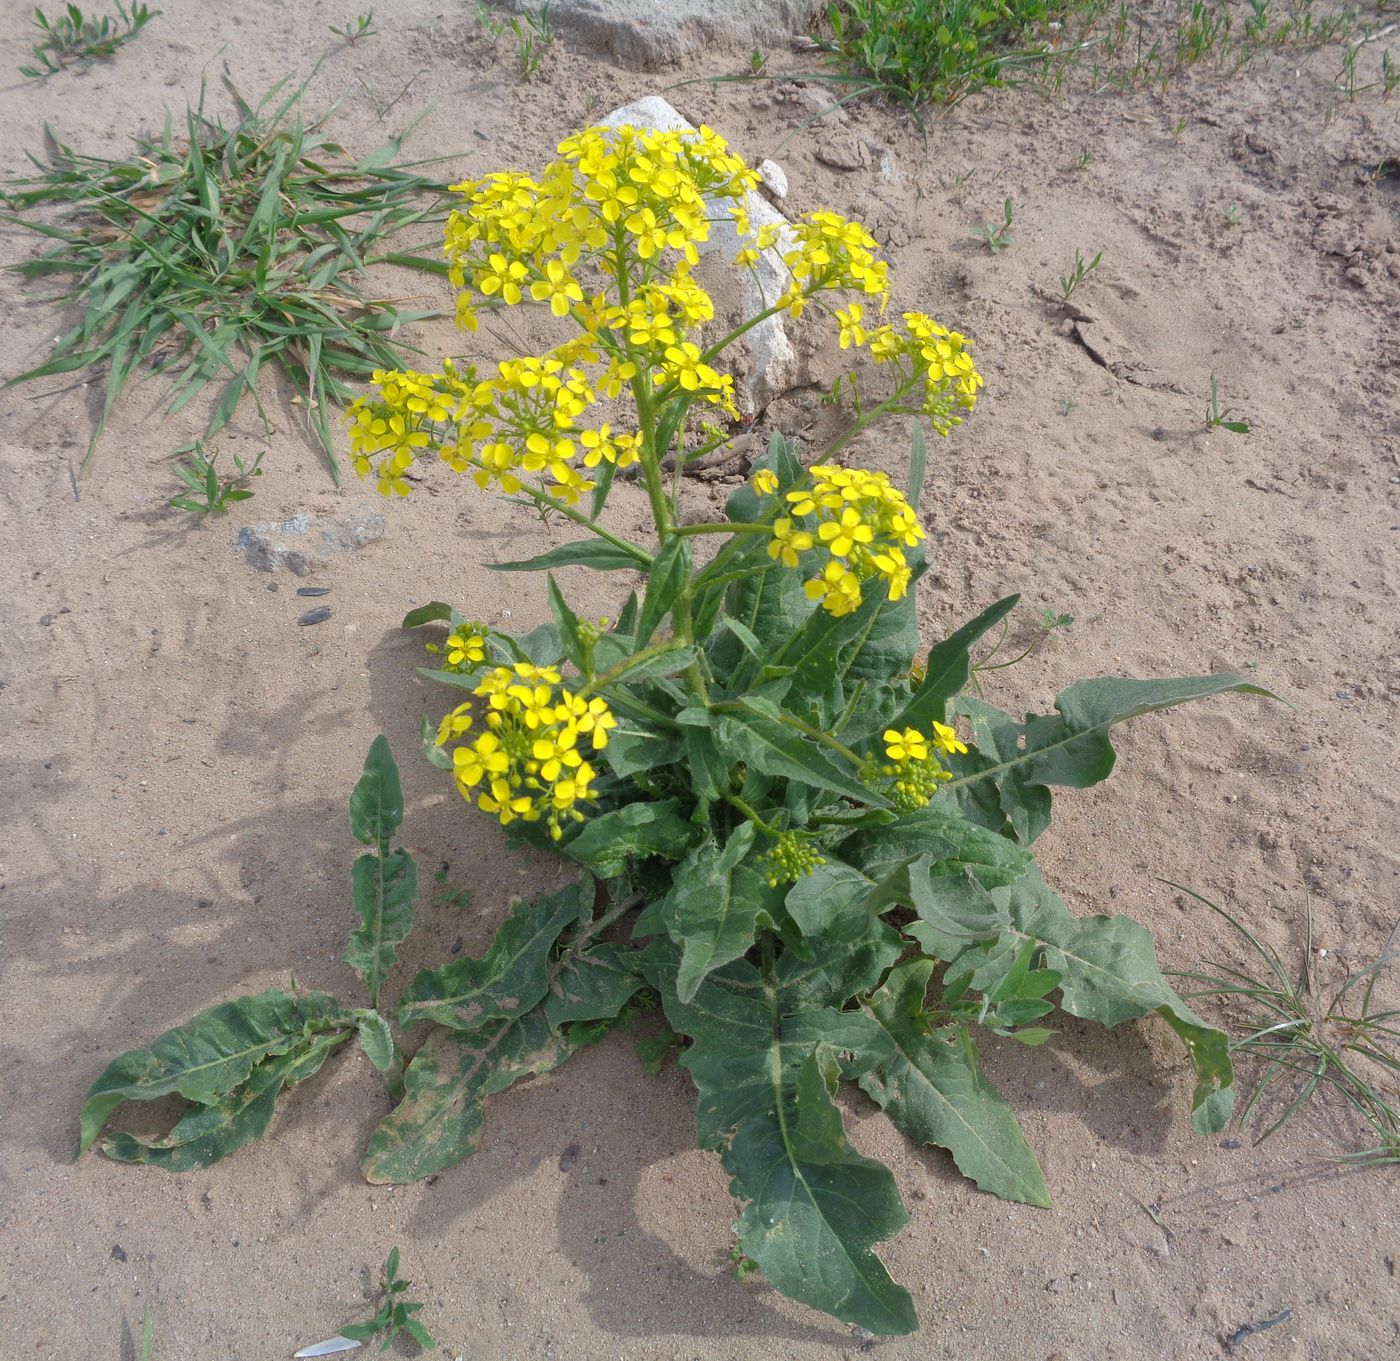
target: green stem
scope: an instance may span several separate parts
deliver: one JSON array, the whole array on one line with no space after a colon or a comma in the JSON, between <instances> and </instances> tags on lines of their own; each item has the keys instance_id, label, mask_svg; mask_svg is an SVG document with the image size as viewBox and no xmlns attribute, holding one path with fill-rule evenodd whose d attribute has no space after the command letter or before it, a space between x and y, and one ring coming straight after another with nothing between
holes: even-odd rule
<instances>
[{"instance_id":1,"label":"green stem","mask_svg":"<svg viewBox=\"0 0 1400 1361\"><path fill-rule=\"evenodd\" d=\"M737 795L726 793L724 797L726 801L739 811L749 821L772 840L777 841L780 833L774 828L754 809L747 802Z\"/></svg>"},{"instance_id":2,"label":"green stem","mask_svg":"<svg viewBox=\"0 0 1400 1361\"><path fill-rule=\"evenodd\" d=\"M758 534L771 535L771 525L727 522L709 522L674 527L673 533L682 536L723 533L738 534Z\"/></svg>"},{"instance_id":3,"label":"green stem","mask_svg":"<svg viewBox=\"0 0 1400 1361\"><path fill-rule=\"evenodd\" d=\"M635 558L641 567L650 567L654 556L641 547L612 533L565 503L538 489L522 483L519 490L538 504L544 504Z\"/></svg>"},{"instance_id":4,"label":"green stem","mask_svg":"<svg viewBox=\"0 0 1400 1361\"><path fill-rule=\"evenodd\" d=\"M629 657L603 674L592 679L578 692L580 697L586 697L600 691L606 686L621 678L651 657L678 650L686 644L679 639L669 639L664 642L647 647Z\"/></svg>"},{"instance_id":5,"label":"green stem","mask_svg":"<svg viewBox=\"0 0 1400 1361\"><path fill-rule=\"evenodd\" d=\"M852 423L837 439L827 446L823 456L828 459L843 449L875 422L889 414L900 414L919 415L920 409L899 405L901 399L917 385L914 379L910 378L888 398Z\"/></svg>"}]
</instances>

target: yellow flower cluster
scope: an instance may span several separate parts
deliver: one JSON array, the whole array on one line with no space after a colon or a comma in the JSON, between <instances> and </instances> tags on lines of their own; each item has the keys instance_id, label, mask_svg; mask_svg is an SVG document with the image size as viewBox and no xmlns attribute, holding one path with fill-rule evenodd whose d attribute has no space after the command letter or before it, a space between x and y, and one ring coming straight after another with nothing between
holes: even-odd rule
<instances>
[{"instance_id":1,"label":"yellow flower cluster","mask_svg":"<svg viewBox=\"0 0 1400 1361\"><path fill-rule=\"evenodd\" d=\"M926 535L911 506L885 474L831 465L813 465L811 486L785 494L790 515L775 520L767 554L790 568L798 566L800 553L817 548L830 556L820 575L804 583L806 594L834 616L850 614L862 605L862 583L877 577L886 581L890 600L898 600L906 593L912 574L904 550L915 547ZM754 488L764 495L773 495L778 483L771 473L756 474Z\"/></svg>"},{"instance_id":2,"label":"yellow flower cluster","mask_svg":"<svg viewBox=\"0 0 1400 1361\"><path fill-rule=\"evenodd\" d=\"M788 229L795 242L782 256L792 276L791 285L778 303L795 317L800 316L811 291L828 289L853 290L880 299L882 309L889 295L888 264L875 256L876 241L861 224L826 210L817 210L790 224ZM759 251L777 242L777 230L771 227L759 230L755 244Z\"/></svg>"},{"instance_id":3,"label":"yellow flower cluster","mask_svg":"<svg viewBox=\"0 0 1400 1361\"><path fill-rule=\"evenodd\" d=\"M908 812L927 806L938 785L951 779L951 773L943 767L940 757L956 753L966 753L969 748L957 737L955 728L933 720L931 739L916 728L888 729L883 734L888 763L879 768L879 774L890 782L890 799L897 811Z\"/></svg>"},{"instance_id":4,"label":"yellow flower cluster","mask_svg":"<svg viewBox=\"0 0 1400 1361\"><path fill-rule=\"evenodd\" d=\"M521 490L521 472L537 478L549 493L572 504L595 485L577 465L592 469L605 460L623 468L637 460L641 436L613 431L608 424L589 428L578 421L598 397L586 373L553 357L529 358L500 362L493 377L478 379L472 369L461 375L448 361L442 374L379 371L373 375L380 388L378 401L360 397L349 410L353 464L361 477L370 474L372 455L384 454L377 468L381 493L407 495L409 488L404 475L420 451L432 448L454 471L470 471L482 488L493 482L509 494Z\"/></svg>"},{"instance_id":5,"label":"yellow flower cluster","mask_svg":"<svg viewBox=\"0 0 1400 1361\"><path fill-rule=\"evenodd\" d=\"M918 375L926 388L922 410L939 434L946 436L951 428L962 423L958 410L972 410L984 382L969 351L972 342L959 333L947 329L925 314L917 312L903 312L904 330L887 323L870 330L864 328L862 309L855 303L848 310L836 312L842 348L867 346L876 364L893 364L906 375Z\"/></svg>"},{"instance_id":6,"label":"yellow flower cluster","mask_svg":"<svg viewBox=\"0 0 1400 1361\"><path fill-rule=\"evenodd\" d=\"M512 667L495 667L471 692L485 702L484 730L469 743L457 746L452 754L455 780L463 795L506 825L518 819L528 822L547 820L552 838L561 838L563 820L582 821L579 805L590 801L596 772L580 749L585 738L594 752L604 749L616 720L601 697L586 699L565 689L557 669L519 662ZM442 746L468 733L473 725L472 700L447 713L438 728L437 745Z\"/></svg>"}]
</instances>

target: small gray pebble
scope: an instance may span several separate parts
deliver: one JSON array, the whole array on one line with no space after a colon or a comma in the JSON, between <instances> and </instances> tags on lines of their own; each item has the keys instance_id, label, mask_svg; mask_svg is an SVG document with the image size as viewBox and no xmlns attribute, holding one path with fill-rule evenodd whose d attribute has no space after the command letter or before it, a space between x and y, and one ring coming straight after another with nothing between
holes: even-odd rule
<instances>
[{"instance_id":1,"label":"small gray pebble","mask_svg":"<svg viewBox=\"0 0 1400 1361\"><path fill-rule=\"evenodd\" d=\"M329 594L332 588L321 586L309 586L305 587L299 587L295 593L300 597L317 597Z\"/></svg>"},{"instance_id":2,"label":"small gray pebble","mask_svg":"<svg viewBox=\"0 0 1400 1361\"><path fill-rule=\"evenodd\" d=\"M330 618L332 613L331 606L320 606L304 613L296 620L299 626L315 625L324 622Z\"/></svg>"},{"instance_id":3,"label":"small gray pebble","mask_svg":"<svg viewBox=\"0 0 1400 1361\"><path fill-rule=\"evenodd\" d=\"M571 1142L563 1151L559 1160L559 1169L563 1174L571 1171L577 1161L581 1150L579 1145Z\"/></svg>"}]
</instances>

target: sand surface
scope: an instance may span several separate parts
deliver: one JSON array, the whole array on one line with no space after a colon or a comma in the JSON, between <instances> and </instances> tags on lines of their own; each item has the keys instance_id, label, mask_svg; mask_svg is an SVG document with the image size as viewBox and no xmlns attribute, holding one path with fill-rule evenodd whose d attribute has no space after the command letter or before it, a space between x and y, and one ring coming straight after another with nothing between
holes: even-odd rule
<instances>
[{"instance_id":1,"label":"sand surface","mask_svg":"<svg viewBox=\"0 0 1400 1361\"><path fill-rule=\"evenodd\" d=\"M222 442L229 452L269 450L255 499L205 523L170 508L169 450L201 429L202 412L165 417L159 377L123 400L76 499L72 480L95 417L95 391L42 381L0 395L0 978L0 1358L135 1358L146 1306L152 1308L158 1361L274 1361L366 1314L379 1263L395 1243L444 1356L487 1359L1011 1358L1041 1361L1219 1357L1238 1325L1292 1311L1286 1323L1240 1340L1234 1355L1319 1361L1390 1356L1400 1344L1400 1226L1392 1171L1344 1172L1316 1155L1364 1145L1336 1103L1317 1103L1259 1149L1245 1130L1202 1140L1188 1130L1189 1078L1177 1043L1160 1023L1104 1031L1070 1021L1044 1050L988 1043L986 1062L1044 1161L1055 1209L1003 1204L964 1182L941 1152L913 1150L858 1093L847 1101L853 1140L892 1167L913 1219L882 1255L916 1297L923 1333L877 1344L728 1270L734 1206L717 1160L693 1149L693 1091L681 1069L648 1078L626 1033L491 1102L482 1151L428 1184L375 1189L360 1178L357 1157L388 1101L368 1061L347 1051L286 1103L268 1140L188 1177L72 1157L82 1095L110 1059L218 1000L288 982L360 996L340 956L349 927L347 798L372 737L387 732L401 763L424 892L402 972L485 946L508 900L561 882L559 864L511 851L417 754L419 716L442 711L442 692L415 677L422 641L397 629L405 608L439 597L499 626L524 630L547 617L542 581L484 571L569 537L434 468L407 502L381 506L370 485L334 489L288 389L267 383L272 439L246 408ZM1179 881L1227 906L1296 964L1311 901L1316 967L1332 983L1375 956L1397 913L1396 701L1400 698L1400 180L1372 174L1400 151L1400 99L1338 98L1336 52L1268 55L1234 76L1198 67L1161 92L983 93L928 126L927 141L895 110L866 103L804 128L815 86L688 83L667 95L692 121L710 121L752 161L774 156L792 183L785 211L825 206L863 217L889 246L899 305L923 307L976 338L988 387L973 421L934 448L926 510L935 565L920 604L929 642L1008 592L1025 593L1014 636L1028 640L1045 609L1076 616L1029 661L988 678L988 693L1009 709L1042 709L1076 677L1243 670L1293 703L1221 699L1122 730L1120 770L1104 788L1061 795L1039 858L1074 910L1127 912L1153 929L1166 968L1242 958L1222 922L1157 879ZM638 73L559 44L528 86L463 6L407 0L377 9L380 36L344 49L326 32L341 4L164 0L165 14L112 64L0 90L1 169L18 174L48 124L80 150L114 154L209 82L211 102L226 113L225 72L250 96L334 47L306 94L344 144L364 153L436 98L409 150L444 157L447 177L540 165L567 129L687 76L734 74L743 57L716 51L684 72ZM306 513L318 524L382 508L384 537L304 578L255 571L233 545L240 528ZM65 321L6 276L0 373L37 364ZM816 386L781 401L760 424L819 440L832 421ZM1252 433L1206 432L1201 419L1212 372ZM11 73L25 54L26 3L0 6L0 63ZM968 236L1014 200L1015 246L994 256ZM614 612L610 582L579 572L566 583L580 613ZM1077 248L1104 261L1067 311L1054 298ZM899 474L908 440L890 427L857 456ZM328 622L299 628L303 584L330 586ZM415 331L430 356L464 344L444 323ZM814 158L844 138L862 168L836 171ZM635 529L644 509L630 487L615 498L617 524ZM0 259L25 259L34 239L4 231ZM831 346L811 357L815 385L835 372ZM438 902L437 870L469 906ZM813 57L779 52L774 67L810 68Z\"/></svg>"}]
</instances>

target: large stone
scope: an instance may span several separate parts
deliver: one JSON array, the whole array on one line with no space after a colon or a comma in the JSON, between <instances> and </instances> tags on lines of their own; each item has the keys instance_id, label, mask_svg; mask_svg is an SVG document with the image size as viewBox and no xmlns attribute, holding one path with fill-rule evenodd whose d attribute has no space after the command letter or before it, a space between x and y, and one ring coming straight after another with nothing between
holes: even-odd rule
<instances>
[{"instance_id":1,"label":"large stone","mask_svg":"<svg viewBox=\"0 0 1400 1361\"><path fill-rule=\"evenodd\" d=\"M550 9L551 25L566 39L583 48L608 55L624 65L649 69L676 64L693 55L719 46L744 51L784 44L793 36L808 31L820 6L812 0L555 0ZM503 0L500 8L518 13L540 11L540 0Z\"/></svg>"},{"instance_id":2,"label":"large stone","mask_svg":"<svg viewBox=\"0 0 1400 1361\"><path fill-rule=\"evenodd\" d=\"M385 530L384 516L375 508L359 508L339 517L314 519L310 514L299 513L280 523L243 526L237 537L235 547L254 569L274 573L286 569L299 578L325 566L336 553L356 550L383 537Z\"/></svg>"},{"instance_id":3,"label":"large stone","mask_svg":"<svg viewBox=\"0 0 1400 1361\"><path fill-rule=\"evenodd\" d=\"M745 334L747 361L736 377L740 407L752 414L759 413L784 392L801 383L800 359L788 336L781 313L764 319ZM753 230L771 224L779 228L778 247L762 252L754 271L739 271L742 320L761 313L788 288L791 277L780 255L796 246L788 220L752 190L744 197ZM598 121L601 126L616 127L628 125L662 131L682 131L695 129L669 102L657 96L648 96L615 110ZM731 261L742 247L737 228L725 205L715 211L708 241L699 248L701 256Z\"/></svg>"}]
</instances>

